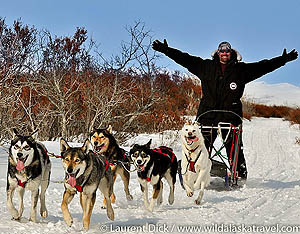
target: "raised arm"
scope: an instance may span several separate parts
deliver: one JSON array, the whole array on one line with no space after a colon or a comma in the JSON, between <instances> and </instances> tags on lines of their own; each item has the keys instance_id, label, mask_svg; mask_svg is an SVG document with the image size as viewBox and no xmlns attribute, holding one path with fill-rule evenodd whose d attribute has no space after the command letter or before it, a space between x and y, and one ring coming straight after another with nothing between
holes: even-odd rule
<instances>
[{"instance_id":1,"label":"raised arm","mask_svg":"<svg viewBox=\"0 0 300 234\"><path fill-rule=\"evenodd\" d=\"M246 83L254 80L260 77L277 69L282 66L283 66L288 62L295 60L298 56L298 52L294 49L290 52L288 54L284 48L283 54L280 56L270 59L261 60L261 61L253 63L246 63L245 66L246 77L247 77Z\"/></svg>"},{"instance_id":2,"label":"raised arm","mask_svg":"<svg viewBox=\"0 0 300 234\"><path fill-rule=\"evenodd\" d=\"M190 55L191 54L186 53L174 48L169 47L167 42L165 38L163 43L158 40L155 40L152 45L153 49L164 54L173 60L177 63L188 69L191 72L195 74L200 72L198 71L203 69L201 69L203 59L199 57Z\"/></svg>"}]
</instances>

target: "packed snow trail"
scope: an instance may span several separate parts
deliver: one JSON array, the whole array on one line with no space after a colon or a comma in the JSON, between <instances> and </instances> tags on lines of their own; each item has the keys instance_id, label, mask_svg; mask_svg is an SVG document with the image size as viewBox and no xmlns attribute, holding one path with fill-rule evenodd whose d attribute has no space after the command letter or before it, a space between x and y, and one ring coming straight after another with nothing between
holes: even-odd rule
<instances>
[{"instance_id":1,"label":"packed snow trail","mask_svg":"<svg viewBox=\"0 0 300 234\"><path fill-rule=\"evenodd\" d=\"M109 233L272 233L277 232L300 233L300 221L299 217L300 205L300 145L295 144L295 138L300 136L299 126L290 126L289 122L278 119L253 118L253 120L244 122L243 131L244 151L248 169L248 181L243 188L231 191L217 190L212 188L217 181L220 185L220 179L214 179L213 184L204 194L203 202L200 206L194 205L194 200L198 194L197 190L193 198L188 198L177 179L175 193L175 203L171 206L166 203L169 191L165 183L163 204L159 207L155 207L153 213L148 212L144 207L142 194L137 179L136 172L131 173L130 190L134 198L132 202L126 200L122 182L118 177L115 186L116 202L113 206L115 213L115 221L110 221L101 207L103 199L99 192L91 220L91 225L88 233L99 233L104 232ZM1 204L0 215L0 233L49 233L53 234L68 233L84 233L82 226L82 212L79 202L79 194L76 195L70 206L70 211L74 219L73 227L67 227L63 219L60 206L64 189L63 184L57 183L63 179L64 175L60 159L51 158L52 166L51 182L46 196L46 200L49 216L44 220L40 219L39 223L28 222L30 207L30 192L25 192L25 207L23 217L20 222L12 221L11 217L6 208L6 186L7 152L0 150L0 200ZM146 143L151 137L155 147L159 145L162 137L158 135L141 135L131 140L136 143ZM45 142L49 152L59 153L59 142ZM181 157L179 137L173 145L177 157ZM179 135L174 131L173 136Z\"/></svg>"}]
</instances>

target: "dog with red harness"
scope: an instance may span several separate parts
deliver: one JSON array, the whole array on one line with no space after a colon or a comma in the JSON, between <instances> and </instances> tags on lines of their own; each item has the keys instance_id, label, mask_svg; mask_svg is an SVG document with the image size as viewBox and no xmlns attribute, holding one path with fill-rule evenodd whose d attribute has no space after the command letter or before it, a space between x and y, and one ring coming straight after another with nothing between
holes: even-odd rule
<instances>
[{"instance_id":1,"label":"dog with red harness","mask_svg":"<svg viewBox=\"0 0 300 234\"><path fill-rule=\"evenodd\" d=\"M82 220L84 229L87 231L89 230L91 216L95 202L97 189L103 194L106 199L106 210L107 216L110 220L114 220L114 211L112 207L110 197L113 191L113 178L108 161L101 157L95 157L93 152L89 149L90 143L88 139L85 142L82 147L70 147L66 140L62 139L60 141L60 147L62 163L65 173L64 185L65 189L61 206L63 216L66 223L70 227L73 223L73 219L70 213L69 205L77 192L80 192L80 202L83 212Z\"/></svg>"},{"instance_id":2,"label":"dog with red harness","mask_svg":"<svg viewBox=\"0 0 300 234\"><path fill-rule=\"evenodd\" d=\"M35 141L35 133L28 135L21 134L15 129L13 129L13 138L9 150L7 177L7 208L14 220L20 220L22 216L24 209L23 196L24 198L25 189L31 191L32 202L31 204L30 221L37 222L37 203L40 199L40 214L42 218L46 218L48 216L48 212L46 208L46 191L50 182L51 164L45 147L42 143ZM19 208L17 210L13 202L13 197L16 190L19 200Z\"/></svg>"},{"instance_id":3,"label":"dog with red harness","mask_svg":"<svg viewBox=\"0 0 300 234\"><path fill-rule=\"evenodd\" d=\"M204 192L205 187L210 183L210 177L211 165L212 165L208 152L204 143L204 139L200 130L197 122L193 123L186 123L183 127L181 131L182 157L180 165L181 169L181 172L178 172L182 175L183 181L183 185L188 197L192 197L194 195L194 191L200 189L199 195L195 201L196 205L200 205Z\"/></svg>"},{"instance_id":4,"label":"dog with red harness","mask_svg":"<svg viewBox=\"0 0 300 234\"><path fill-rule=\"evenodd\" d=\"M152 212L156 201L159 206L163 201L162 193L163 191L163 185L162 178L165 178L169 184L170 190L168 201L171 206L174 202L174 192L176 180L176 176L178 167L177 159L171 148L163 146L153 149L150 148L151 140L146 144L142 145L135 144L130 151L130 156L137 170L138 178L142 191L144 195L144 202L145 206L148 210ZM153 187L153 194L149 204L148 193L148 186L150 183Z\"/></svg>"},{"instance_id":5,"label":"dog with red harness","mask_svg":"<svg viewBox=\"0 0 300 234\"><path fill-rule=\"evenodd\" d=\"M91 132L89 136L92 147L94 152L96 156L103 156L109 162L113 177L113 186L115 182L118 174L123 182L125 195L128 201L134 200L129 190L130 174L130 162L124 149L121 148L113 134L112 127L110 124L107 128L95 129ZM111 202L115 204L116 197L114 191L111 196ZM104 198L103 207L106 207L106 200Z\"/></svg>"}]
</instances>

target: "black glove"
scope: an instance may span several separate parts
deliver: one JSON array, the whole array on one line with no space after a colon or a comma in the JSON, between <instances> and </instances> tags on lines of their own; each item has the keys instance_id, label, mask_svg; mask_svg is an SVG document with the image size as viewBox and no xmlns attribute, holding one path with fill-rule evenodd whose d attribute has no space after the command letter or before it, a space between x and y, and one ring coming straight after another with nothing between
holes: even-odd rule
<instances>
[{"instance_id":1,"label":"black glove","mask_svg":"<svg viewBox=\"0 0 300 234\"><path fill-rule=\"evenodd\" d=\"M293 60L297 59L298 55L298 53L294 48L291 52L287 53L285 48L282 55L282 56L285 60L287 62L293 61Z\"/></svg>"},{"instance_id":2,"label":"black glove","mask_svg":"<svg viewBox=\"0 0 300 234\"><path fill-rule=\"evenodd\" d=\"M164 43L160 42L159 40L155 40L152 45L152 47L153 49L162 53L165 53L167 51L168 47L168 45L166 39L164 39Z\"/></svg>"}]
</instances>

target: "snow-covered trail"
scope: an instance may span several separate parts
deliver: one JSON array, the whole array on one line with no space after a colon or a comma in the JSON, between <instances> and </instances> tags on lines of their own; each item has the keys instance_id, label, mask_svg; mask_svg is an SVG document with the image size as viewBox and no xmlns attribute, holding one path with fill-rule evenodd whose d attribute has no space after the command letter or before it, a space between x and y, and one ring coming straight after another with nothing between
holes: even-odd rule
<instances>
[{"instance_id":1,"label":"snow-covered trail","mask_svg":"<svg viewBox=\"0 0 300 234\"><path fill-rule=\"evenodd\" d=\"M156 207L153 213L146 211L143 205L143 197L135 173L132 173L130 189L135 200L128 202L125 197L121 180L117 179L115 189L117 199L114 205L115 221L108 220L104 211L100 207L103 200L99 192L92 216L90 229L88 233L99 233L103 231L114 233L201 233L255 233L254 228L260 228L258 233L271 233L268 228L286 228L287 232L294 228L290 225L299 225L298 233L300 233L300 221L299 217L300 203L300 146L295 144L295 137L300 135L299 129L295 126L290 126L288 122L277 119L254 118L251 122L245 121L243 131L244 149L249 175L246 185L241 189L230 191L218 191L211 189L205 191L202 205L197 206L193 203L195 198L188 198L177 181L175 192L175 203L171 206L167 204L168 188L166 182L164 188L164 202L160 207ZM64 178L60 159L52 159L53 167L50 186L47 192L47 206L50 216L36 224L28 221L30 203L29 192L25 192L25 210L21 222L12 221L6 207L6 178L7 156L5 152L0 151L0 233L79 233L83 232L81 219L82 214L78 194L70 205L70 211L74 218L74 224L70 228L65 225L61 211L60 206L64 189L62 184L56 183ZM58 153L59 147L58 142L44 142L50 152ZM148 141L150 136L141 135L137 138L139 142L144 143ZM174 147L180 159L180 143L178 139ZM152 134L153 142L159 144L159 136Z\"/></svg>"}]
</instances>

